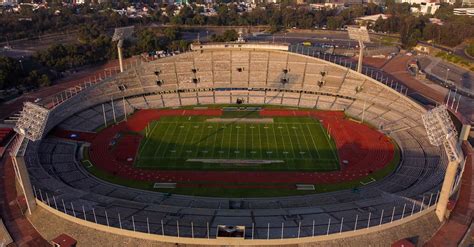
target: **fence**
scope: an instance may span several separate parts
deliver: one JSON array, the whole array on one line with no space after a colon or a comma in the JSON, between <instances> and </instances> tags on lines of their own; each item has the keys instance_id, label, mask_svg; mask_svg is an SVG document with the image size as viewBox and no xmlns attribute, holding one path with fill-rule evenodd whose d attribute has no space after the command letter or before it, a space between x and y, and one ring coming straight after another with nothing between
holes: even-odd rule
<instances>
[{"instance_id":1,"label":"fence","mask_svg":"<svg viewBox=\"0 0 474 247\"><path fill-rule=\"evenodd\" d=\"M51 95L52 99L50 103L45 105L45 106L50 109L54 108L75 95L79 93L85 89L117 74L121 72L119 66L108 68L100 72L93 75L86 79L83 79L81 83L77 85L64 90L52 96ZM141 64L141 60L137 59L136 60L127 62L124 63L124 70L126 70L137 66Z\"/></svg>"},{"instance_id":2,"label":"fence","mask_svg":"<svg viewBox=\"0 0 474 247\"><path fill-rule=\"evenodd\" d=\"M309 219L289 220L278 222L264 222L254 221L245 225L244 239L284 239L310 237L337 234L375 227L379 227L385 224L389 224L399 220L414 216L436 205L439 198L439 192L423 195L422 201L407 199L403 204L396 204L392 207L385 207L380 210L375 210L339 218L333 217ZM40 189L33 187L35 197L51 208L76 218L109 227L156 235L189 238L218 238L218 224L212 222L199 220L199 215L194 215L196 221L180 220L178 215L167 215L162 218L148 217L145 212L131 215L126 208L107 209L106 207L93 207L72 201L68 201Z\"/></svg>"}]
</instances>

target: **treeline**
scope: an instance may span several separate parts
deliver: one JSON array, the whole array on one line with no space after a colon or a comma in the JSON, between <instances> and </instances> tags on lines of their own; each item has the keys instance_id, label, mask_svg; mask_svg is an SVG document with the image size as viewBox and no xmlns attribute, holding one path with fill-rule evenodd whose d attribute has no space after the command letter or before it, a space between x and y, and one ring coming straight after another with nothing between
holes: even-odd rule
<instances>
[{"instance_id":1,"label":"treeline","mask_svg":"<svg viewBox=\"0 0 474 247\"><path fill-rule=\"evenodd\" d=\"M370 3L366 6L359 5L339 11L335 10L314 10L299 7L293 4L283 3L279 5L271 4L262 5L249 12L242 12L236 5L222 3L214 5L217 15L213 16L201 15L206 12L203 7L193 4L184 7L175 15L176 5L169 5L163 10L158 6L153 6L149 12L149 16L141 18L130 18L112 11L111 8L121 9L126 7L123 1L97 5L64 6L51 4L49 9L39 9L33 12L29 6L22 6L20 13L3 13L0 17L0 41L6 41L6 39L33 38L45 33L52 32L76 30L83 24L97 25L103 28L111 28L129 25L145 25L151 22L164 24L211 25L270 25L273 30L292 27L305 28L312 28L317 25L326 25L334 29L353 23L354 18L366 15L381 13L383 7Z\"/></svg>"},{"instance_id":2,"label":"treeline","mask_svg":"<svg viewBox=\"0 0 474 247\"><path fill-rule=\"evenodd\" d=\"M46 33L69 32L76 29L85 24L98 25L104 28L111 28L120 26L124 26L138 23L133 20L107 9L100 11L87 5L79 5L73 8L58 6L47 9L41 8L33 12L30 6L22 6L19 13L4 12L0 17L0 41L11 40L25 38L35 38Z\"/></svg>"},{"instance_id":3,"label":"treeline","mask_svg":"<svg viewBox=\"0 0 474 247\"><path fill-rule=\"evenodd\" d=\"M177 15L171 16L175 10L175 6L170 6L166 9L165 14L161 13L155 15L160 16L159 21L163 23L195 25L240 25L244 26L253 25L270 25L273 29L297 27L298 28L313 28L317 25L328 25L335 29L345 25L353 23L354 18L366 15L378 14L382 12L382 7L369 2L367 6L358 5L345 9L341 11L334 9L313 10L308 8L302 8L295 5L287 4L276 5L272 4L263 5L253 9L251 12L239 12L237 5L220 4L215 7L217 15L213 16L206 16L199 14L204 12L204 8L191 5L182 8Z\"/></svg>"},{"instance_id":4,"label":"treeline","mask_svg":"<svg viewBox=\"0 0 474 247\"><path fill-rule=\"evenodd\" d=\"M0 90L11 88L13 87L26 89L47 86L49 86L51 82L50 78L47 74L40 71L35 68L30 68L30 65L22 64L25 62L6 57L0 56Z\"/></svg>"},{"instance_id":5,"label":"treeline","mask_svg":"<svg viewBox=\"0 0 474 247\"><path fill-rule=\"evenodd\" d=\"M395 33L399 33L402 45L406 48L410 48L416 45L417 41L421 40L428 41L448 46L455 46L461 43L466 39L474 37L474 19L467 16L456 16L452 14L453 6L446 4L442 4L441 8L433 15L428 15L414 16L410 11L410 5L406 4L394 4L388 6L387 13L392 16L386 19L379 18L375 23L373 27L375 31ZM444 23L441 25L435 24L430 21L429 18L438 18Z\"/></svg>"},{"instance_id":6,"label":"treeline","mask_svg":"<svg viewBox=\"0 0 474 247\"><path fill-rule=\"evenodd\" d=\"M76 70L83 66L104 62L110 59L117 59L116 43L112 42L110 35L106 32L104 28L98 25L82 25L79 31L77 43L69 44L57 44L52 46L45 50L38 52L32 57L23 61L5 57L0 57L0 90L13 87L20 87L27 88L47 86L54 80L61 77L62 73L71 70ZM186 50L189 44L188 42L181 39L180 29L176 28L166 28L159 31L153 31L150 29L138 29L131 39L124 42L124 56L127 57L141 53L159 50L166 50L171 51L182 50Z\"/></svg>"},{"instance_id":7,"label":"treeline","mask_svg":"<svg viewBox=\"0 0 474 247\"><path fill-rule=\"evenodd\" d=\"M149 15L142 18L129 18L112 11L111 8L122 9L128 5L125 1L96 5L85 4L72 7L51 4L49 9L40 9L34 12L23 6L20 13L6 13L0 16L0 40L12 39L24 37L36 37L40 34L55 31L76 30L85 24L96 26L100 29L104 30L116 27L130 25L142 26L152 22L155 23L181 25L234 25L238 26L259 25L269 25L273 31L294 27L308 29L325 26L329 29L338 29L348 25L355 24L355 19L362 16L383 13L389 15L388 19L384 20L380 18L372 28L377 31L395 33L400 33L402 44L407 48L413 46L417 40L432 40L440 44L451 46L459 44L466 38L473 36L474 28L473 18L453 15L453 6L444 3L434 16L428 15L417 17L410 12L411 5L396 3L392 0L388 0L384 7L371 3L364 5L355 5L342 10L332 9L313 10L306 7L302 7L286 1L278 5L274 4L266 4L260 5L249 12L243 11L235 4L218 3L213 6L217 14L212 16L203 15L206 11L203 7L193 4L182 7L176 15L177 7L169 4L164 10L150 2L150 7ZM430 23L429 17L436 17L444 21L444 25L440 26ZM33 21L18 21L20 17L31 18Z\"/></svg>"}]
</instances>

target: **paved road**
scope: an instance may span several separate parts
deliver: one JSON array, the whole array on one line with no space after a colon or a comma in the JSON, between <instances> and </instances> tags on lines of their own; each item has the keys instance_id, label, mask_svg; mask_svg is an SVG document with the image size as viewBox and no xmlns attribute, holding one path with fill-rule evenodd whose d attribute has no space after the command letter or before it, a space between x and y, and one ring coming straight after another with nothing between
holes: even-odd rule
<instances>
[{"instance_id":1,"label":"paved road","mask_svg":"<svg viewBox=\"0 0 474 247\"><path fill-rule=\"evenodd\" d=\"M464 43L462 43L454 48L454 54L455 54L463 58L472 63L474 63L474 58L467 56L465 52L465 48L466 48L468 44Z\"/></svg>"},{"instance_id":2,"label":"paved road","mask_svg":"<svg viewBox=\"0 0 474 247\"><path fill-rule=\"evenodd\" d=\"M452 82L455 86L474 94L474 73L462 68L443 61L442 59L424 55L421 55L414 58L418 60L422 69L427 72L434 75L443 80Z\"/></svg>"},{"instance_id":3,"label":"paved road","mask_svg":"<svg viewBox=\"0 0 474 247\"><path fill-rule=\"evenodd\" d=\"M400 81L404 83L404 85L422 95L439 103L445 103L447 98L449 90L436 84L428 81L421 81L417 79L413 76L408 73L407 68L407 64L414 58L412 57L403 55L399 55L392 59L382 67L382 70L390 74ZM462 97L460 102L458 111L456 114L462 119L470 123L474 123L474 100L466 97Z\"/></svg>"}]
</instances>

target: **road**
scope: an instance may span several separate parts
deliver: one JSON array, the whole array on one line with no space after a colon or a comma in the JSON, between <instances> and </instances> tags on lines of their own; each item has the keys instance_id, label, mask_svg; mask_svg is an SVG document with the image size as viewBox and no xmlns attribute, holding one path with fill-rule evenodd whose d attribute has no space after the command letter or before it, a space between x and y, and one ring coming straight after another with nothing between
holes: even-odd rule
<instances>
[{"instance_id":1,"label":"road","mask_svg":"<svg viewBox=\"0 0 474 247\"><path fill-rule=\"evenodd\" d=\"M418 60L422 70L426 71L428 73L433 74L442 80L452 82L457 87L470 93L474 95L474 72L472 72L462 68L443 61L442 59L425 55L420 55L414 58Z\"/></svg>"}]
</instances>

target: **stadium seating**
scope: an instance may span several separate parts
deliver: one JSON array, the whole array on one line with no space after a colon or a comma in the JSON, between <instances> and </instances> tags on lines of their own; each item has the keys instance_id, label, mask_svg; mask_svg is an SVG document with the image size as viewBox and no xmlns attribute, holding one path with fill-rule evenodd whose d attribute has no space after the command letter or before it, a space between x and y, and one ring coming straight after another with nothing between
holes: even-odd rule
<instances>
[{"instance_id":1,"label":"stadium seating","mask_svg":"<svg viewBox=\"0 0 474 247\"><path fill-rule=\"evenodd\" d=\"M162 234L161 221L166 235L176 235L176 223L180 223L180 236L191 236L190 223L194 224L196 237L206 237L208 222L213 235L218 224L240 224L250 228L255 227L255 238L266 238L269 223L271 238L279 238L282 222L286 227L285 237L297 236L298 226L301 221L301 236L310 236L314 220L316 234L326 234L328 219L334 224L329 232L338 232L343 217L343 230L353 230L356 215L361 226L367 226L369 213L375 218L380 218L384 209L383 222L388 222L392 219L388 213L396 206L395 219L401 218L403 204L412 206L413 202L439 190L446 165L445 158L437 148L429 145L421 121L422 108L388 87L370 80L356 73L321 60L285 52L256 50L213 50L201 52L192 52L156 60L125 72L91 87L56 109L50 117L47 132L56 126L65 129L91 132L107 123L117 121L139 109L173 107L203 104L222 104L235 103L238 98L250 104L269 104L343 111L349 115L368 122L393 138L403 152L401 164L395 172L384 179L361 187L357 193L349 190L287 198L257 198L241 199L193 197L160 193L126 188L101 181L91 176L80 163L81 152L80 143L49 136L40 142L30 143L26 153L26 161L37 196L62 211L72 214L73 208L77 217L86 216L87 220L94 221L94 214L99 224L107 224L105 210L111 226L119 227L119 216L123 228L132 229L131 219L133 215L137 230L146 232L146 219L148 218L152 233ZM340 130L340 134L333 137L348 140L355 134L347 130ZM382 158L383 147L372 147L367 140L367 148L378 149ZM353 157L361 157L360 162L368 162L356 153L349 153ZM100 155L108 150L94 150L95 155ZM163 85L157 85L157 80L163 80ZM287 83L282 83L282 78L288 78ZM414 209L421 208L418 202ZM325 81L321 86L318 81Z\"/></svg>"}]
</instances>

